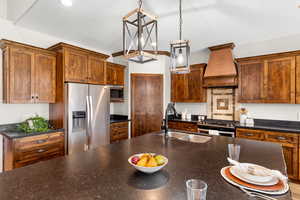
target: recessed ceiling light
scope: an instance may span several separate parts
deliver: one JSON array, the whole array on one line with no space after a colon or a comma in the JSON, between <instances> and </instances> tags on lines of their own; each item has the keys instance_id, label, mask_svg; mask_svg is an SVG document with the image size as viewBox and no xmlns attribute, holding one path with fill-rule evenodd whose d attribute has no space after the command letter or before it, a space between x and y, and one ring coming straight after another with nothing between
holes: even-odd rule
<instances>
[{"instance_id":1,"label":"recessed ceiling light","mask_svg":"<svg viewBox=\"0 0 300 200\"><path fill-rule=\"evenodd\" d=\"M60 0L63 5L67 7L71 7L73 4L72 0Z\"/></svg>"}]
</instances>

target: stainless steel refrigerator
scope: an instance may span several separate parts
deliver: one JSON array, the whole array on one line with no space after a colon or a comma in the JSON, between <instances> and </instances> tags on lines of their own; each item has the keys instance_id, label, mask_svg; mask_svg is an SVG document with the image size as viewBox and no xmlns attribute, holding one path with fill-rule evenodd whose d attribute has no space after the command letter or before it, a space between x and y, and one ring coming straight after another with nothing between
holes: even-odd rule
<instances>
[{"instance_id":1,"label":"stainless steel refrigerator","mask_svg":"<svg viewBox=\"0 0 300 200\"><path fill-rule=\"evenodd\" d=\"M67 131L68 135L67 146L68 154L72 154L78 152L87 151L85 150L96 148L102 145L109 144L110 142L109 126L110 114L110 91L107 86L95 85L72 83L66 83L65 88L67 96L68 102L66 105L67 107Z\"/></svg>"}]
</instances>

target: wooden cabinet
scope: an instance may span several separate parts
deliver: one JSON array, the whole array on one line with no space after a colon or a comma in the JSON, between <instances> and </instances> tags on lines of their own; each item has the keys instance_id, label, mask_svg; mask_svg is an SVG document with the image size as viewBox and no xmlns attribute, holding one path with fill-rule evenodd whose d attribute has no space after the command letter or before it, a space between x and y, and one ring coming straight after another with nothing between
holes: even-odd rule
<instances>
[{"instance_id":1,"label":"wooden cabinet","mask_svg":"<svg viewBox=\"0 0 300 200\"><path fill-rule=\"evenodd\" d=\"M296 99L295 95L296 91L296 60L295 56L276 56L272 56L254 57L252 58L238 59L239 64L238 68L239 74L239 102L244 103L295 103Z\"/></svg>"},{"instance_id":2,"label":"wooden cabinet","mask_svg":"<svg viewBox=\"0 0 300 200\"><path fill-rule=\"evenodd\" d=\"M119 122L117 123L112 123L110 126L110 141L111 143L116 142L122 140L128 139L128 122Z\"/></svg>"},{"instance_id":3,"label":"wooden cabinet","mask_svg":"<svg viewBox=\"0 0 300 200\"><path fill-rule=\"evenodd\" d=\"M88 82L91 84L101 84L101 85L105 84L105 60L104 60L101 58L94 56L89 56L88 61Z\"/></svg>"},{"instance_id":4,"label":"wooden cabinet","mask_svg":"<svg viewBox=\"0 0 300 200\"><path fill-rule=\"evenodd\" d=\"M65 80L66 82L70 82L87 83L88 81L88 55L80 51L71 49L72 48L66 48L64 52L65 68Z\"/></svg>"},{"instance_id":5,"label":"wooden cabinet","mask_svg":"<svg viewBox=\"0 0 300 200\"><path fill-rule=\"evenodd\" d=\"M299 172L299 152L299 135L297 134L281 132L277 132L260 130L248 129L244 129L238 128L236 131L236 137L241 138L257 140L264 141L272 142L281 144L283 149L283 153L287 167L287 171L289 178L294 179L300 179Z\"/></svg>"},{"instance_id":6,"label":"wooden cabinet","mask_svg":"<svg viewBox=\"0 0 300 200\"><path fill-rule=\"evenodd\" d=\"M198 128L197 123L183 122L169 121L168 124L168 128L171 129L186 131L191 132L196 132L194 133L198 132Z\"/></svg>"},{"instance_id":7,"label":"wooden cabinet","mask_svg":"<svg viewBox=\"0 0 300 200\"><path fill-rule=\"evenodd\" d=\"M125 75L124 70L124 66L118 64L107 62L106 69L106 84L109 85L124 85L124 79Z\"/></svg>"},{"instance_id":8,"label":"wooden cabinet","mask_svg":"<svg viewBox=\"0 0 300 200\"><path fill-rule=\"evenodd\" d=\"M296 103L299 104L300 104L300 56L297 56L296 59Z\"/></svg>"},{"instance_id":9,"label":"wooden cabinet","mask_svg":"<svg viewBox=\"0 0 300 200\"><path fill-rule=\"evenodd\" d=\"M198 102L205 102L206 100L206 89L202 86L203 81L204 80L202 80L206 64L197 64L195 65L191 65L190 70L191 68L191 72L187 74L172 74L171 77L171 101L174 102L191 102L189 103Z\"/></svg>"},{"instance_id":10,"label":"wooden cabinet","mask_svg":"<svg viewBox=\"0 0 300 200\"><path fill-rule=\"evenodd\" d=\"M8 171L17 168L25 166L46 160L64 155L64 132L55 132L53 133L43 134L35 136L31 136L22 138L12 139L4 137L4 171Z\"/></svg>"},{"instance_id":11,"label":"wooden cabinet","mask_svg":"<svg viewBox=\"0 0 300 200\"><path fill-rule=\"evenodd\" d=\"M56 53L43 49L10 41L6 40L1 40L1 47L3 51L4 64L3 71L3 87L3 101L6 103L55 103L56 63Z\"/></svg>"}]
</instances>

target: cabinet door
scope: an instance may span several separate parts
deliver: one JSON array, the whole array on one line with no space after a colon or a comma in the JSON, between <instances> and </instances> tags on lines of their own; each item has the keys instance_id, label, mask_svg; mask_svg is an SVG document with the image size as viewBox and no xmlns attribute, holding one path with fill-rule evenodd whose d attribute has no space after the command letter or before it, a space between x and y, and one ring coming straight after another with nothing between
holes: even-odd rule
<instances>
[{"instance_id":1,"label":"cabinet door","mask_svg":"<svg viewBox=\"0 0 300 200\"><path fill-rule=\"evenodd\" d=\"M91 56L89 57L88 70L89 77L88 82L91 84L105 84L105 62L103 59L95 57L96 56Z\"/></svg>"},{"instance_id":2,"label":"cabinet door","mask_svg":"<svg viewBox=\"0 0 300 200\"><path fill-rule=\"evenodd\" d=\"M188 74L186 74L186 82L187 80L186 87L187 85L186 92L186 97L185 102L205 102L206 100L206 90L202 87L203 67L195 66L191 66L191 72Z\"/></svg>"},{"instance_id":3,"label":"cabinet door","mask_svg":"<svg viewBox=\"0 0 300 200\"><path fill-rule=\"evenodd\" d=\"M116 66L115 69L115 84L118 85L124 85L124 75L125 77L124 71L124 67L120 66Z\"/></svg>"},{"instance_id":4,"label":"cabinet door","mask_svg":"<svg viewBox=\"0 0 300 200\"><path fill-rule=\"evenodd\" d=\"M34 103L33 93L34 94L32 85L34 77L34 53L28 50L15 48L11 48L10 50L9 73L9 77L8 81L9 87L5 88L5 89L9 90L8 95L8 99L7 103Z\"/></svg>"},{"instance_id":5,"label":"cabinet door","mask_svg":"<svg viewBox=\"0 0 300 200\"><path fill-rule=\"evenodd\" d=\"M254 62L243 63L239 63L239 86L238 90L239 92L238 99L239 97L239 102L244 103L258 103L263 102L263 81L264 65L262 61L252 61Z\"/></svg>"},{"instance_id":6,"label":"cabinet door","mask_svg":"<svg viewBox=\"0 0 300 200\"><path fill-rule=\"evenodd\" d=\"M281 58L265 60L264 65L264 94L266 103L295 103L295 57L284 57L286 58Z\"/></svg>"},{"instance_id":7,"label":"cabinet door","mask_svg":"<svg viewBox=\"0 0 300 200\"><path fill-rule=\"evenodd\" d=\"M294 179L298 179L298 146L294 145L293 146L282 144L283 152L287 168L288 177Z\"/></svg>"},{"instance_id":8,"label":"cabinet door","mask_svg":"<svg viewBox=\"0 0 300 200\"><path fill-rule=\"evenodd\" d=\"M265 135L263 131L259 130L248 129L244 129L238 128L236 131L236 137L239 138L249 139L256 140L263 140L265 139Z\"/></svg>"},{"instance_id":9,"label":"cabinet door","mask_svg":"<svg viewBox=\"0 0 300 200\"><path fill-rule=\"evenodd\" d=\"M112 63L107 62L106 67L106 84L110 85L114 85L115 83L115 71L114 64Z\"/></svg>"},{"instance_id":10,"label":"cabinet door","mask_svg":"<svg viewBox=\"0 0 300 200\"><path fill-rule=\"evenodd\" d=\"M70 82L86 83L88 79L88 69L87 65L88 63L88 59L87 55L79 51L77 51L69 49L65 49L65 81Z\"/></svg>"},{"instance_id":11,"label":"cabinet door","mask_svg":"<svg viewBox=\"0 0 300 200\"><path fill-rule=\"evenodd\" d=\"M300 104L300 56L297 56L296 59L296 103L299 104Z\"/></svg>"},{"instance_id":12,"label":"cabinet door","mask_svg":"<svg viewBox=\"0 0 300 200\"><path fill-rule=\"evenodd\" d=\"M172 80L171 91L172 102L185 102L187 90L186 87L187 89L186 75L184 74L172 74L171 77Z\"/></svg>"},{"instance_id":13,"label":"cabinet door","mask_svg":"<svg viewBox=\"0 0 300 200\"><path fill-rule=\"evenodd\" d=\"M56 57L39 53L35 55L35 63L34 67L35 73L35 80L34 84L35 92L35 102L40 103L55 103L55 99L56 77Z\"/></svg>"}]
</instances>

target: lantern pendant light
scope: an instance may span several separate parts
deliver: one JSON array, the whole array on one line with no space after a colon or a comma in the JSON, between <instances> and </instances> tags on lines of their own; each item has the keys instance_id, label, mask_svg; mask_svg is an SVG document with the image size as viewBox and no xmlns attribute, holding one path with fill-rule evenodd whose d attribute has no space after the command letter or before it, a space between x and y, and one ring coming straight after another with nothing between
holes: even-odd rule
<instances>
[{"instance_id":1,"label":"lantern pendant light","mask_svg":"<svg viewBox=\"0 0 300 200\"><path fill-rule=\"evenodd\" d=\"M173 41L170 44L170 54L171 62L170 71L173 73L189 73L190 71L190 65L189 61L190 57L190 41L188 40L182 40L182 26L183 22L182 17L182 0L179 0L179 40Z\"/></svg>"},{"instance_id":2,"label":"lantern pendant light","mask_svg":"<svg viewBox=\"0 0 300 200\"><path fill-rule=\"evenodd\" d=\"M158 47L158 39L157 20L157 16L150 14L143 9L142 8L142 0L138 0L138 8L132 11L126 15L123 19L123 51L124 57L131 61L139 63L143 63L155 60L157 59Z\"/></svg>"}]
</instances>

